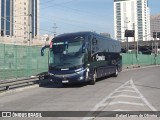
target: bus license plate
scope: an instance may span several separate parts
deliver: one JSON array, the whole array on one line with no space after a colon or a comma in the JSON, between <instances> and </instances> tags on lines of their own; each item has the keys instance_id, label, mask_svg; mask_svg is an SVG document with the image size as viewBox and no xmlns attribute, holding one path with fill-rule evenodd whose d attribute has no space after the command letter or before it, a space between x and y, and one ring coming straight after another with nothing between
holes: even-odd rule
<instances>
[{"instance_id":1,"label":"bus license plate","mask_svg":"<svg viewBox=\"0 0 160 120\"><path fill-rule=\"evenodd\" d=\"M63 80L62 83L69 83L69 81L67 80Z\"/></svg>"}]
</instances>

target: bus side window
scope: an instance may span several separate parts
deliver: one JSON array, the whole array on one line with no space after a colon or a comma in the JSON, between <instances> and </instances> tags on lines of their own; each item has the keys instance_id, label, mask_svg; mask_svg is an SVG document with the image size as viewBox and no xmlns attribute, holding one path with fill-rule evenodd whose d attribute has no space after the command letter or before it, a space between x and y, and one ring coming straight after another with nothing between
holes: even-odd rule
<instances>
[{"instance_id":1,"label":"bus side window","mask_svg":"<svg viewBox=\"0 0 160 120\"><path fill-rule=\"evenodd\" d=\"M91 48L91 43L90 45L91 37L90 35L89 35L86 41L88 50L92 49Z\"/></svg>"},{"instance_id":2,"label":"bus side window","mask_svg":"<svg viewBox=\"0 0 160 120\"><path fill-rule=\"evenodd\" d=\"M97 46L98 40L94 37L92 40L92 54L94 54L97 50Z\"/></svg>"}]
</instances>

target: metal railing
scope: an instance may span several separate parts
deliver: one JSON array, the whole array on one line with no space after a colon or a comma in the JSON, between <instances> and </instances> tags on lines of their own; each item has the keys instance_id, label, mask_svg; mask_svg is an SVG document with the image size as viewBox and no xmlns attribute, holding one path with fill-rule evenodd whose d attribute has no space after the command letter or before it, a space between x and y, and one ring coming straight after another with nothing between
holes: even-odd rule
<instances>
[{"instance_id":1,"label":"metal railing","mask_svg":"<svg viewBox=\"0 0 160 120\"><path fill-rule=\"evenodd\" d=\"M27 78L16 80L8 80L0 81L0 89L3 90L8 90L12 88L17 88L21 86L21 87L24 86L30 85L33 84L37 84L39 79L38 80L38 76L34 76L36 77Z\"/></svg>"}]
</instances>

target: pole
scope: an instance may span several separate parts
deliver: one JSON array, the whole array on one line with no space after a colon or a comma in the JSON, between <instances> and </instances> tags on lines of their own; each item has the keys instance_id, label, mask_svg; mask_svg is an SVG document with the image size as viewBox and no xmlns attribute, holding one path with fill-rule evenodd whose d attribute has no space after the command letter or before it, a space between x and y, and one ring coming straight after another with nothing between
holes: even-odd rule
<instances>
[{"instance_id":1,"label":"pole","mask_svg":"<svg viewBox=\"0 0 160 120\"><path fill-rule=\"evenodd\" d=\"M134 36L134 41L136 52L136 53L138 57L138 38L136 43L135 38L135 23L133 23Z\"/></svg>"},{"instance_id":2,"label":"pole","mask_svg":"<svg viewBox=\"0 0 160 120\"><path fill-rule=\"evenodd\" d=\"M139 40L137 38L137 56L139 52L138 53L139 50L139 46L138 48L139 42Z\"/></svg>"},{"instance_id":3,"label":"pole","mask_svg":"<svg viewBox=\"0 0 160 120\"><path fill-rule=\"evenodd\" d=\"M127 39L126 44L126 52L128 52L129 48L128 41L128 37L126 37L126 41Z\"/></svg>"},{"instance_id":4,"label":"pole","mask_svg":"<svg viewBox=\"0 0 160 120\"><path fill-rule=\"evenodd\" d=\"M128 37L126 37L126 52L128 52L129 48ZM126 32L128 29L128 23L131 21L128 21L128 17L126 17L126 21L123 22L127 24L125 25L126 27Z\"/></svg>"},{"instance_id":5,"label":"pole","mask_svg":"<svg viewBox=\"0 0 160 120\"><path fill-rule=\"evenodd\" d=\"M32 0L28 0L28 35L29 47L31 45L32 37Z\"/></svg>"},{"instance_id":6,"label":"pole","mask_svg":"<svg viewBox=\"0 0 160 120\"><path fill-rule=\"evenodd\" d=\"M154 38L154 43L155 53L155 57L156 55L156 50L157 52L156 45L156 38Z\"/></svg>"},{"instance_id":7,"label":"pole","mask_svg":"<svg viewBox=\"0 0 160 120\"><path fill-rule=\"evenodd\" d=\"M153 41L152 43L152 54L153 52Z\"/></svg>"},{"instance_id":8,"label":"pole","mask_svg":"<svg viewBox=\"0 0 160 120\"><path fill-rule=\"evenodd\" d=\"M157 51L156 46L156 38L154 38L154 51L155 55L154 53L155 64L156 66L156 54L157 56L156 51Z\"/></svg>"},{"instance_id":9,"label":"pole","mask_svg":"<svg viewBox=\"0 0 160 120\"><path fill-rule=\"evenodd\" d=\"M56 23L54 23L53 30L54 28L54 33L53 31L54 34L54 38L56 35L56 30L58 27L57 28Z\"/></svg>"},{"instance_id":10,"label":"pole","mask_svg":"<svg viewBox=\"0 0 160 120\"><path fill-rule=\"evenodd\" d=\"M31 70L31 65L32 67L31 62L32 62L31 59L31 49L30 45L31 47L32 37L32 0L28 0L28 76L31 76L32 71Z\"/></svg>"},{"instance_id":11,"label":"pole","mask_svg":"<svg viewBox=\"0 0 160 120\"><path fill-rule=\"evenodd\" d=\"M157 45L156 50L158 56L158 43L157 41Z\"/></svg>"}]
</instances>

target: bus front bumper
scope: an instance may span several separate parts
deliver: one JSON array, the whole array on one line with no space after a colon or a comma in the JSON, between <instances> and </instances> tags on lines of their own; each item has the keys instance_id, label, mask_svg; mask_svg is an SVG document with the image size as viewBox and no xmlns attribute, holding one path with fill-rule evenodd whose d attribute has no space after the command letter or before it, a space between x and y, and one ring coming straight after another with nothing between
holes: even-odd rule
<instances>
[{"instance_id":1,"label":"bus front bumper","mask_svg":"<svg viewBox=\"0 0 160 120\"><path fill-rule=\"evenodd\" d=\"M61 83L64 84L71 84L85 82L89 80L87 79L89 79L87 70L81 70L83 71L76 73L78 72L76 72L69 74L55 74L49 73L53 82L54 81L56 80L56 81Z\"/></svg>"}]
</instances>

